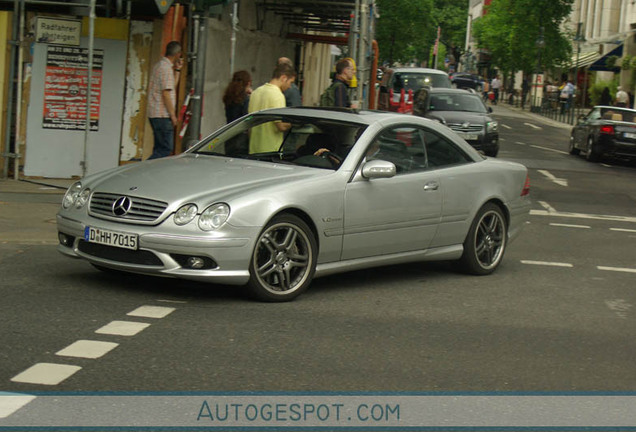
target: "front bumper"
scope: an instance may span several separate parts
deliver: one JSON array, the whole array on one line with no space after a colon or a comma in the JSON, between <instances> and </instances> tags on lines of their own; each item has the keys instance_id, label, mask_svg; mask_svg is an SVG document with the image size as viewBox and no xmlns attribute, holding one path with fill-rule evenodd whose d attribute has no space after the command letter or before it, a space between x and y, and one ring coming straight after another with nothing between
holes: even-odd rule
<instances>
[{"instance_id":1,"label":"front bumper","mask_svg":"<svg viewBox=\"0 0 636 432\"><path fill-rule=\"evenodd\" d=\"M167 227L164 231L160 231L161 225L153 227L134 225L120 224L93 218L86 223L57 214L57 223L60 240L58 251L67 256L84 259L96 265L112 269L128 272L236 285L244 285L249 279L249 264L255 241L259 233L259 227L240 228L230 227L223 233L182 234ZM132 250L86 242L84 238L85 229L88 225L108 230L138 234L138 249ZM188 268L189 257L201 258L205 263L204 269Z\"/></svg>"}]
</instances>

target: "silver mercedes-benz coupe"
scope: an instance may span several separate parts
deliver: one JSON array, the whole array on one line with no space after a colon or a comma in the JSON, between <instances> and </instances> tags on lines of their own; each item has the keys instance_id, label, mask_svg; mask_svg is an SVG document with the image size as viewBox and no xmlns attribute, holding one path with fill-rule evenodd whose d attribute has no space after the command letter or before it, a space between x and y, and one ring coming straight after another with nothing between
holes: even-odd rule
<instances>
[{"instance_id":1,"label":"silver mercedes-benz coupe","mask_svg":"<svg viewBox=\"0 0 636 432\"><path fill-rule=\"evenodd\" d=\"M375 266L433 260L455 260L467 272L479 275L491 274L500 264L507 246L521 231L530 209L527 169L518 163L484 157L453 132L437 122L414 116L381 112L310 108L285 108L249 114L215 132L181 155L118 167L82 179L69 187L58 215L59 251L68 256L85 259L100 270L119 271L246 286L255 298L267 301L288 301L305 291L314 277Z\"/></svg>"}]
</instances>

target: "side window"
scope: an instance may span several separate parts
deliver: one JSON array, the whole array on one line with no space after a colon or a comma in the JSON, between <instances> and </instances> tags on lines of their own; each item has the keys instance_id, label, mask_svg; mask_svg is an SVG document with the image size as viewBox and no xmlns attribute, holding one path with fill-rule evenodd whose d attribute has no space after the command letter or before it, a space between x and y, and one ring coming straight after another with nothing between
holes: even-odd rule
<instances>
[{"instance_id":1,"label":"side window","mask_svg":"<svg viewBox=\"0 0 636 432\"><path fill-rule=\"evenodd\" d=\"M588 114L587 119L590 120L596 120L601 118L601 113L599 109L594 109Z\"/></svg>"},{"instance_id":2,"label":"side window","mask_svg":"<svg viewBox=\"0 0 636 432\"><path fill-rule=\"evenodd\" d=\"M393 127L385 130L378 135L371 144L368 149L366 155L367 160L383 160L391 162L395 165L397 174L402 174L412 172L425 170L428 166L422 131L416 128L410 127Z\"/></svg>"},{"instance_id":3,"label":"side window","mask_svg":"<svg viewBox=\"0 0 636 432\"><path fill-rule=\"evenodd\" d=\"M445 138L429 130L422 130L423 137L425 144L428 166L431 168L436 168L469 163L471 160L457 145Z\"/></svg>"}]
</instances>

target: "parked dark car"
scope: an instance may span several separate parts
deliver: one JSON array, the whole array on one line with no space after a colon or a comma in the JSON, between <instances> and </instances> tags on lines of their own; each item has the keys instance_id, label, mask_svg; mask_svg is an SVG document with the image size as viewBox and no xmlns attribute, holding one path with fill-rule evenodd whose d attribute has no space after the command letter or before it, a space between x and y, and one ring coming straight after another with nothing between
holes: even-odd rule
<instances>
[{"instance_id":1,"label":"parked dark car","mask_svg":"<svg viewBox=\"0 0 636 432\"><path fill-rule=\"evenodd\" d=\"M481 151L488 156L496 157L499 150L498 122L491 117L492 108L486 106L479 95L473 91L458 89L425 88L417 94L413 114L439 121L451 129L476 149Z\"/></svg>"},{"instance_id":2,"label":"parked dark car","mask_svg":"<svg viewBox=\"0 0 636 432\"><path fill-rule=\"evenodd\" d=\"M599 160L604 155L632 158L636 159L636 110L611 106L596 106L586 115L580 116L577 124L573 127L570 138L569 152L573 155L577 155L583 152L587 160L594 162Z\"/></svg>"},{"instance_id":3,"label":"parked dark car","mask_svg":"<svg viewBox=\"0 0 636 432\"><path fill-rule=\"evenodd\" d=\"M457 72L450 75L450 80L454 87L462 89L464 88L468 88L476 90L477 92L481 92L483 87L483 79L479 75L462 72Z\"/></svg>"},{"instance_id":4,"label":"parked dark car","mask_svg":"<svg viewBox=\"0 0 636 432\"><path fill-rule=\"evenodd\" d=\"M408 91L411 90L414 96L424 86L447 88L453 88L447 73L443 71L434 69L424 68L403 67L397 68L386 69L379 87L378 109L388 111L410 113L412 110L412 101L409 100ZM403 89L405 93L403 99L401 95Z\"/></svg>"}]
</instances>

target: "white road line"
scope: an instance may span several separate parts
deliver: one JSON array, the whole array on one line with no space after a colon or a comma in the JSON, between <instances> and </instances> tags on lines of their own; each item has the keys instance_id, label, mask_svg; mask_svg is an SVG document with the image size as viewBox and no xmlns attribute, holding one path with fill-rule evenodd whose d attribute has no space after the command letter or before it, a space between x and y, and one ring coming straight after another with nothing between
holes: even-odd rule
<instances>
[{"instance_id":1,"label":"white road line","mask_svg":"<svg viewBox=\"0 0 636 432\"><path fill-rule=\"evenodd\" d=\"M101 357L115 348L120 344L117 343L87 340L79 340L56 353L56 355L61 356L75 357L95 359Z\"/></svg>"},{"instance_id":2,"label":"white road line","mask_svg":"<svg viewBox=\"0 0 636 432\"><path fill-rule=\"evenodd\" d=\"M537 126L531 123L524 123L524 125L526 125L536 129L542 129L542 127Z\"/></svg>"},{"instance_id":3,"label":"white road line","mask_svg":"<svg viewBox=\"0 0 636 432\"><path fill-rule=\"evenodd\" d=\"M514 144L521 145L525 146L527 144L522 142L516 141L518 142L514 142L516 143Z\"/></svg>"},{"instance_id":4,"label":"white road line","mask_svg":"<svg viewBox=\"0 0 636 432\"><path fill-rule=\"evenodd\" d=\"M543 207L549 212L557 212L556 209L549 205L547 202L543 201L538 201L539 204Z\"/></svg>"},{"instance_id":5,"label":"white road line","mask_svg":"<svg viewBox=\"0 0 636 432\"><path fill-rule=\"evenodd\" d=\"M12 393L4 392L0 392L0 419L5 418L9 416L36 398L36 396L24 394Z\"/></svg>"},{"instance_id":6,"label":"white road line","mask_svg":"<svg viewBox=\"0 0 636 432\"><path fill-rule=\"evenodd\" d=\"M44 363L38 363L10 379L15 382L49 385L56 385L73 375L82 368L78 366L60 364Z\"/></svg>"},{"instance_id":7,"label":"white road line","mask_svg":"<svg viewBox=\"0 0 636 432\"><path fill-rule=\"evenodd\" d=\"M610 228L611 231L627 232L636 233L636 231L635 229L631 229L615 228Z\"/></svg>"},{"instance_id":8,"label":"white road line","mask_svg":"<svg viewBox=\"0 0 636 432\"><path fill-rule=\"evenodd\" d=\"M597 269L605 271L623 272L632 273L636 273L636 268L625 268L611 267L601 266L597 266Z\"/></svg>"},{"instance_id":9,"label":"white road line","mask_svg":"<svg viewBox=\"0 0 636 432\"><path fill-rule=\"evenodd\" d=\"M505 128L510 130L511 129L513 128L505 124L500 124L501 126Z\"/></svg>"},{"instance_id":10,"label":"white road line","mask_svg":"<svg viewBox=\"0 0 636 432\"><path fill-rule=\"evenodd\" d=\"M562 154L570 154L567 152L550 148L535 145L531 145L531 147L551 151Z\"/></svg>"},{"instance_id":11,"label":"white road line","mask_svg":"<svg viewBox=\"0 0 636 432\"><path fill-rule=\"evenodd\" d=\"M538 261L526 260L521 260L521 264L536 265L550 266L559 267L573 267L573 265L569 263L551 262Z\"/></svg>"},{"instance_id":12,"label":"white road line","mask_svg":"<svg viewBox=\"0 0 636 432\"><path fill-rule=\"evenodd\" d=\"M591 227L592 226L582 225L565 224L553 223L548 224L552 226L563 227L577 228L586 229L590 229Z\"/></svg>"},{"instance_id":13,"label":"white road line","mask_svg":"<svg viewBox=\"0 0 636 432\"><path fill-rule=\"evenodd\" d=\"M530 210L530 215L539 216L546 216L563 217L572 218L587 219L600 220L615 221L636 223L636 217L617 216L607 215L600 215L586 214L563 212L554 211L538 210Z\"/></svg>"},{"instance_id":14,"label":"white road line","mask_svg":"<svg viewBox=\"0 0 636 432\"><path fill-rule=\"evenodd\" d=\"M611 168L613 168L613 166L608 164L603 163L599 164L604 167Z\"/></svg>"},{"instance_id":15,"label":"white road line","mask_svg":"<svg viewBox=\"0 0 636 432\"><path fill-rule=\"evenodd\" d=\"M160 302L171 303L175 303L184 304L188 302L186 301L173 300L165 299L158 299L155 301Z\"/></svg>"},{"instance_id":16,"label":"white road line","mask_svg":"<svg viewBox=\"0 0 636 432\"><path fill-rule=\"evenodd\" d=\"M567 179L558 178L548 171L546 170L536 170L540 173L546 177L551 181L562 186L567 187L568 183Z\"/></svg>"},{"instance_id":17,"label":"white road line","mask_svg":"<svg viewBox=\"0 0 636 432\"><path fill-rule=\"evenodd\" d=\"M133 336L150 326L150 324L137 322L119 321L113 321L106 325L95 331L95 333L104 334L114 335L129 336Z\"/></svg>"},{"instance_id":18,"label":"white road line","mask_svg":"<svg viewBox=\"0 0 636 432\"><path fill-rule=\"evenodd\" d=\"M131 316L151 318L163 318L173 312L176 308L157 306L142 306L126 314Z\"/></svg>"}]
</instances>

